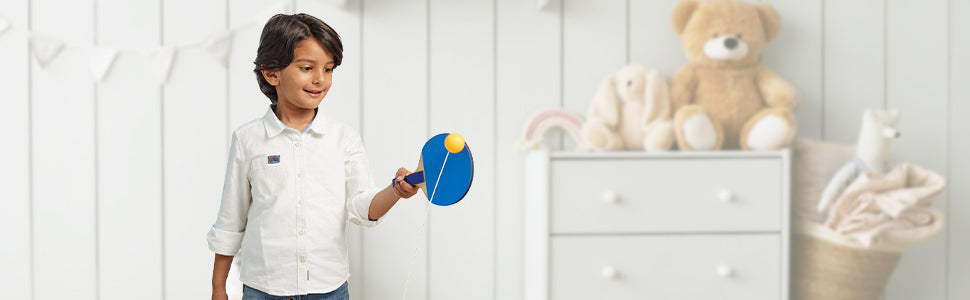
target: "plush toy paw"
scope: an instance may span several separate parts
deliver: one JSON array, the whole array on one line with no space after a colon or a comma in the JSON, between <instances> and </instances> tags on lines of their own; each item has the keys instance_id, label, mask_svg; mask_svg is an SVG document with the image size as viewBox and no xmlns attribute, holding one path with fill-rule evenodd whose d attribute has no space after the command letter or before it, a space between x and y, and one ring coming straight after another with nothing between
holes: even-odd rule
<instances>
[{"instance_id":1,"label":"plush toy paw","mask_svg":"<svg viewBox=\"0 0 970 300\"><path fill-rule=\"evenodd\" d=\"M719 124L712 119L704 107L697 105L689 105L680 109L675 116L675 127L678 145L681 150L715 150L720 149L723 144L723 131Z\"/></svg>"},{"instance_id":2,"label":"plush toy paw","mask_svg":"<svg viewBox=\"0 0 970 300\"><path fill-rule=\"evenodd\" d=\"M697 150L714 150L717 143L717 135L712 121L706 113L699 113L685 119L684 128L685 139L692 149Z\"/></svg>"},{"instance_id":3,"label":"plush toy paw","mask_svg":"<svg viewBox=\"0 0 970 300\"><path fill-rule=\"evenodd\" d=\"M753 117L743 129L740 143L743 149L750 150L777 150L785 147L790 143L794 136L795 128L792 115L789 111L777 109L765 109Z\"/></svg>"},{"instance_id":4,"label":"plush toy paw","mask_svg":"<svg viewBox=\"0 0 970 300\"><path fill-rule=\"evenodd\" d=\"M661 121L648 127L646 130L646 135L644 141L643 148L649 151L668 151L676 141L676 136L674 131L672 122L668 120L669 121Z\"/></svg>"},{"instance_id":5,"label":"plush toy paw","mask_svg":"<svg viewBox=\"0 0 970 300\"><path fill-rule=\"evenodd\" d=\"M624 146L622 138L618 133L612 130L604 123L595 119L591 119L582 125L581 132L582 136L591 150L598 151L609 151L622 149Z\"/></svg>"}]
</instances>

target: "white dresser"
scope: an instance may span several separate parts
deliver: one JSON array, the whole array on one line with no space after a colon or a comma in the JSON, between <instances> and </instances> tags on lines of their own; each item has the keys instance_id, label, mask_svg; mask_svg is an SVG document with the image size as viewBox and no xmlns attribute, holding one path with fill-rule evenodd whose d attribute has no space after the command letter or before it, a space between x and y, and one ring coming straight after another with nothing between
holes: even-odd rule
<instances>
[{"instance_id":1,"label":"white dresser","mask_svg":"<svg viewBox=\"0 0 970 300\"><path fill-rule=\"evenodd\" d=\"M741 151L648 153L636 152L597 153L553 153L538 151L529 153L526 160L525 209L525 300L613 299L788 299L789 250L790 154L785 150L776 152L745 152Z\"/></svg>"}]
</instances>

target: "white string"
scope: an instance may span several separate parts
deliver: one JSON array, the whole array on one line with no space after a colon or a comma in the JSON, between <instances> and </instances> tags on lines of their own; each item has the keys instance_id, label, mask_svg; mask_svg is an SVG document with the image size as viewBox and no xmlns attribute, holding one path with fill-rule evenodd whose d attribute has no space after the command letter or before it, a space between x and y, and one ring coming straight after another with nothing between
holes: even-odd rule
<instances>
[{"instance_id":1,"label":"white string","mask_svg":"<svg viewBox=\"0 0 970 300\"><path fill-rule=\"evenodd\" d=\"M434 189L426 205L425 215L424 220L421 225L418 233L416 245L415 245L409 265L409 269L407 277L404 288L402 299L406 299L409 282L410 281L414 263L418 248L419 248L421 239L421 235L429 217L429 210L435 194L438 189L437 187L440 180L442 176L440 175L442 174L450 152L446 152L446 156L442 164L441 170L439 170L439 175L435 182Z\"/></svg>"},{"instance_id":2,"label":"white string","mask_svg":"<svg viewBox=\"0 0 970 300\"><path fill-rule=\"evenodd\" d=\"M439 171L438 176L436 180L436 182L434 186L434 191L433 189L432 194L429 200L429 202L433 202L434 195L438 189L438 183L439 183L442 176L444 167L447 161L450 152L446 152L446 156Z\"/></svg>"},{"instance_id":3,"label":"white string","mask_svg":"<svg viewBox=\"0 0 970 300\"><path fill-rule=\"evenodd\" d=\"M418 236L416 237L417 241L413 251L412 256L410 260L409 269L406 282L405 282L403 299L406 299L407 292L410 279L414 263L421 239L421 234L427 222L430 205L431 201L429 200L426 206L424 221L423 222L418 233Z\"/></svg>"}]
</instances>

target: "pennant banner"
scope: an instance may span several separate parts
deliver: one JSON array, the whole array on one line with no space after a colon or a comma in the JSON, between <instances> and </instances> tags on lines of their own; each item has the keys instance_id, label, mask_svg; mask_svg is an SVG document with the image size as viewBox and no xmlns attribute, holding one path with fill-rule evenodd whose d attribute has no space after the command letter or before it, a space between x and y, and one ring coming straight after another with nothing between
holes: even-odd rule
<instances>
[{"instance_id":1,"label":"pennant banner","mask_svg":"<svg viewBox=\"0 0 970 300\"><path fill-rule=\"evenodd\" d=\"M0 35L1 37L10 26L10 23L5 19L1 17L0 18Z\"/></svg>"},{"instance_id":2,"label":"pennant banner","mask_svg":"<svg viewBox=\"0 0 970 300\"><path fill-rule=\"evenodd\" d=\"M176 53L176 49L172 47L164 47L151 52L149 56L155 65L156 71L156 75L158 76L158 80L162 83L167 83L169 78Z\"/></svg>"},{"instance_id":3,"label":"pennant banner","mask_svg":"<svg viewBox=\"0 0 970 300\"><path fill-rule=\"evenodd\" d=\"M33 34L30 39L30 45L32 49L32 53L41 68L46 68L50 62L52 62L59 54L64 47L64 43L57 39L48 36L37 34Z\"/></svg>"},{"instance_id":4,"label":"pennant banner","mask_svg":"<svg viewBox=\"0 0 970 300\"><path fill-rule=\"evenodd\" d=\"M251 26L262 26L271 17L279 13L293 12L293 1L287 0L278 2L254 16L249 21L227 30L213 35L208 40L187 42L161 46L157 49L129 50L122 52L115 48L66 45L64 40L44 34L35 33L28 30L23 30L29 39L31 54L37 62L41 69L47 68L65 49L76 50L83 50L92 76L96 81L100 82L107 76L119 55L127 55L131 52L137 55L147 56L152 62L156 76L161 83L167 83L177 54L183 48L201 47L224 67L228 68L235 33L247 29ZM16 25L0 16L0 36L13 29L18 29ZM347 0L329 0L341 4L346 4Z\"/></svg>"},{"instance_id":5,"label":"pennant banner","mask_svg":"<svg viewBox=\"0 0 970 300\"><path fill-rule=\"evenodd\" d=\"M227 32L219 35L207 43L205 47L207 52L217 60L224 67L228 67L229 56L231 52L233 36L233 32Z\"/></svg>"},{"instance_id":6,"label":"pennant banner","mask_svg":"<svg viewBox=\"0 0 970 300\"><path fill-rule=\"evenodd\" d=\"M538 0L538 7L539 9L543 9L549 4L549 0Z\"/></svg>"},{"instance_id":7,"label":"pennant banner","mask_svg":"<svg viewBox=\"0 0 970 300\"><path fill-rule=\"evenodd\" d=\"M110 69L118 54L118 50L110 48L88 48L85 54L87 58L89 67L93 77L97 82L101 82L104 77Z\"/></svg>"}]
</instances>

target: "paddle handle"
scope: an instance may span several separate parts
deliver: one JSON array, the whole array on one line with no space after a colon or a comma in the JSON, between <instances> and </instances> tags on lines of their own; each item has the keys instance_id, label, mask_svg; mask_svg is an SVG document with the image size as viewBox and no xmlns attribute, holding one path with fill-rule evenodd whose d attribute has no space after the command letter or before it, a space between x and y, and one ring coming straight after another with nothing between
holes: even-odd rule
<instances>
[{"instance_id":1,"label":"paddle handle","mask_svg":"<svg viewBox=\"0 0 970 300\"><path fill-rule=\"evenodd\" d=\"M408 175L406 175L403 180L409 184L414 185L419 184L424 182L424 175L423 171L419 171ZM392 187L396 185L396 179L392 179Z\"/></svg>"}]
</instances>

